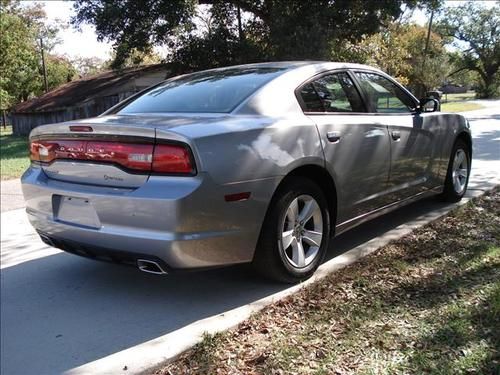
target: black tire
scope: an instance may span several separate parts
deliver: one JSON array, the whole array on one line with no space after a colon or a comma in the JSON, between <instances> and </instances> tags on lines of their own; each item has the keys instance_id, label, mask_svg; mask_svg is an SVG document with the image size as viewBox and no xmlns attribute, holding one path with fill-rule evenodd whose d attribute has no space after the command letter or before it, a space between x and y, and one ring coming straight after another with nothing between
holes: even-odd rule
<instances>
[{"instance_id":1,"label":"black tire","mask_svg":"<svg viewBox=\"0 0 500 375\"><path fill-rule=\"evenodd\" d=\"M442 201L451 202L456 202L460 201L466 192L470 174L471 164L471 157L469 147L465 141L459 138L455 143L452 149L449 162L443 191L439 197ZM454 184L454 166L455 156L460 152L464 152L467 165L465 169L467 170L467 175L464 180L465 184L464 183L463 189L457 191L457 189Z\"/></svg>"},{"instance_id":2,"label":"black tire","mask_svg":"<svg viewBox=\"0 0 500 375\"><path fill-rule=\"evenodd\" d=\"M290 177L279 189L272 200L262 227L253 263L254 268L261 274L274 280L287 283L295 283L309 278L320 265L327 251L330 237L330 215L327 201L324 194L315 182L305 177ZM316 216L311 218L309 222L303 224L303 231L314 229L307 229L307 225L319 225L318 207L321 214L322 235L320 247L310 245L306 250L308 245L306 240L307 232L297 235L304 243L304 254L315 254L309 256L311 262L301 267L294 266L288 254L293 251L291 244L287 249L283 249L282 236L284 225L290 225L287 212L293 201L297 199L299 207L301 197L312 197L317 205L315 210Z\"/></svg>"}]
</instances>

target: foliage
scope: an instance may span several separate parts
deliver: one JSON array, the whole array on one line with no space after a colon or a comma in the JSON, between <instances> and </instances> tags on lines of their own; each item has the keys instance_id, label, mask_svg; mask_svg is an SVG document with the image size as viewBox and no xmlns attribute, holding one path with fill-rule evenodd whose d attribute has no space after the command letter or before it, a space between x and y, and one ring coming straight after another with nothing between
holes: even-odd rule
<instances>
[{"instance_id":1,"label":"foliage","mask_svg":"<svg viewBox=\"0 0 500 375\"><path fill-rule=\"evenodd\" d=\"M381 32L363 40L360 46L365 56L365 62L379 67L389 74L395 77L402 83L409 86L418 96L423 96L425 92L438 86L442 83L448 72L447 55L442 38L438 34L431 32L428 49L426 58L424 54L428 28L412 24L394 22L385 27Z\"/></svg>"},{"instance_id":2,"label":"foliage","mask_svg":"<svg viewBox=\"0 0 500 375\"><path fill-rule=\"evenodd\" d=\"M500 3L488 9L472 1L470 1L460 6L447 8L440 19L439 30L443 35L453 37L455 41L455 47L463 52L456 57L457 71L465 70L477 72L481 79L480 96L486 98L499 95L500 78L499 74L500 64Z\"/></svg>"},{"instance_id":3,"label":"foliage","mask_svg":"<svg viewBox=\"0 0 500 375\"><path fill-rule=\"evenodd\" d=\"M104 62L103 68L119 69L121 68L134 67L142 65L147 65L161 63L162 61L161 56L150 48L144 50L140 50L136 48L129 49L127 45L121 44L114 52L110 59Z\"/></svg>"},{"instance_id":4,"label":"foliage","mask_svg":"<svg viewBox=\"0 0 500 375\"><path fill-rule=\"evenodd\" d=\"M446 78L444 82L452 83L469 88L473 88L477 90L481 88L481 79L477 71L473 70L462 69L461 62L462 64L462 52L458 50L448 52L449 74Z\"/></svg>"},{"instance_id":5,"label":"foliage","mask_svg":"<svg viewBox=\"0 0 500 375\"><path fill-rule=\"evenodd\" d=\"M224 65L241 62L298 59L329 59L332 44L356 43L364 36L378 32L381 24L398 17L402 11L402 3L411 8L423 3L418 0L384 0L367 2L362 0L321 0L310 2L299 0L258 0L200 1L201 4L212 4L207 8L210 15L208 23L199 22L195 0L146 0L139 2L132 0L113 2L102 0L93 1L77 0L74 4L76 15L72 21L75 26L85 22L95 25L98 38L111 40L115 43L116 55L116 66L120 66L134 49L141 52L147 52L155 45L167 45L172 52L171 59L190 69ZM431 4L435 5L440 3L435 0Z\"/></svg>"},{"instance_id":6,"label":"foliage","mask_svg":"<svg viewBox=\"0 0 500 375\"><path fill-rule=\"evenodd\" d=\"M19 102L34 96L38 96L44 92L43 74L41 62L40 37L44 43L49 90L72 79L76 71L67 58L47 54L59 41L56 36L59 29L59 25L47 23L43 9L40 4L28 5L12 1L3 1L0 13L0 31L2 36L0 40L0 69L2 73L0 77L0 109L7 109Z\"/></svg>"},{"instance_id":7,"label":"foliage","mask_svg":"<svg viewBox=\"0 0 500 375\"><path fill-rule=\"evenodd\" d=\"M28 94L34 90L32 78L38 74L39 66L35 47L33 42L35 37L33 31L23 19L17 14L9 12L9 8L2 7L0 14L0 31L2 35L0 39L0 70L2 73L0 77L1 109L5 109L17 101L28 99Z\"/></svg>"},{"instance_id":8,"label":"foliage","mask_svg":"<svg viewBox=\"0 0 500 375\"><path fill-rule=\"evenodd\" d=\"M497 374L499 366L500 328L500 193L497 189L387 245L347 267L336 271L291 295L268 306L230 331L204 337L202 342L154 373L158 375L175 374L379 374Z\"/></svg>"},{"instance_id":9,"label":"foliage","mask_svg":"<svg viewBox=\"0 0 500 375\"><path fill-rule=\"evenodd\" d=\"M105 70L106 68L105 61L97 57L80 57L82 56L71 59L71 64L75 67L77 74L81 77L89 76L97 74Z\"/></svg>"}]
</instances>

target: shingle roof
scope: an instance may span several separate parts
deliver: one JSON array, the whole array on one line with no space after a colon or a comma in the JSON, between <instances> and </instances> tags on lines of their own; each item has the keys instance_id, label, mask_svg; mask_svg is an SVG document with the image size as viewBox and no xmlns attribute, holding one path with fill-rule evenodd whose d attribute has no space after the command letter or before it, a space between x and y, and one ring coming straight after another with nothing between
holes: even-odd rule
<instances>
[{"instance_id":1,"label":"shingle roof","mask_svg":"<svg viewBox=\"0 0 500 375\"><path fill-rule=\"evenodd\" d=\"M163 64L155 64L146 66L127 68L115 71L111 70L92 76L86 77L66 83L46 93L39 97L28 100L19 104L13 108L12 113L29 112L46 112L59 110L66 107L70 107L99 95L99 93L126 82L126 81L144 74L165 70L165 77L169 71L167 65Z\"/></svg>"}]
</instances>

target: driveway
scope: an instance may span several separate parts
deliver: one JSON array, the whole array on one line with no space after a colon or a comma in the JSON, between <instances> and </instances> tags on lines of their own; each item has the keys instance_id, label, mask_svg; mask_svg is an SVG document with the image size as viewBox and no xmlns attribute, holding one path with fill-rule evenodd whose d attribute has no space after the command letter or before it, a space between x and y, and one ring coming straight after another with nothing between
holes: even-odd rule
<instances>
[{"instance_id":1,"label":"driveway","mask_svg":"<svg viewBox=\"0 0 500 375\"><path fill-rule=\"evenodd\" d=\"M191 345L205 331L211 332L233 326L263 305L297 289L260 280L244 266L201 272L169 275L165 277L144 274L134 269L98 263L64 253L46 246L36 236L27 222L23 209L17 209L1 213L1 373L7 375L13 374L98 373L137 373ZM370 222L340 236L333 241L328 260L320 269L320 275L347 264L421 225L444 214L455 206L429 199L409 206ZM473 168L468 196L476 195L500 183L500 100L485 109L467 113L470 119L475 141Z\"/></svg>"}]
</instances>

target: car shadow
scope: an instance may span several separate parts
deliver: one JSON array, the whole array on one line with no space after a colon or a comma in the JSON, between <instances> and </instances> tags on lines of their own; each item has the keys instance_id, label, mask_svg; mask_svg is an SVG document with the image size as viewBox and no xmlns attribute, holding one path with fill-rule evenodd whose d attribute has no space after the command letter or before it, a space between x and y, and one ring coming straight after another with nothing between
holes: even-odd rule
<instances>
[{"instance_id":1,"label":"car shadow","mask_svg":"<svg viewBox=\"0 0 500 375\"><path fill-rule=\"evenodd\" d=\"M283 290L289 286L261 279L247 266L238 266L204 271L173 274L163 277L143 273L131 268L96 262L65 253L59 253L19 264L2 270L1 277L2 303L1 307L2 373L60 373L177 330L191 323L238 307ZM333 239L327 260L334 258L401 225L415 220L445 206L434 199L426 199L364 224Z\"/></svg>"}]
</instances>

